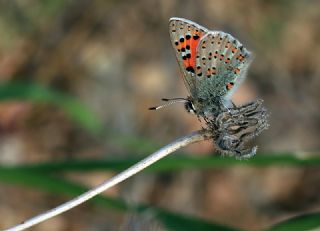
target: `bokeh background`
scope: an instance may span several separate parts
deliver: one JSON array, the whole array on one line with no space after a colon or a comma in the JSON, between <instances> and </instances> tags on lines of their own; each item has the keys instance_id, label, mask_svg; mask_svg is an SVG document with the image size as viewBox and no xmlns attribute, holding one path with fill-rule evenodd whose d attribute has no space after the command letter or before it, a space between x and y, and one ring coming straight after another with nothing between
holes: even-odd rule
<instances>
[{"instance_id":1,"label":"bokeh background","mask_svg":"<svg viewBox=\"0 0 320 231\"><path fill-rule=\"evenodd\" d=\"M236 36L255 56L246 80L235 94L234 101L239 104L262 97L270 113L270 127L255 140L259 147L259 155L281 155L285 153L294 156L319 156L320 107L320 2L316 0L305 1L291 0L265 0L261 1L239 0L214 1L208 0L192 1L188 0L136 1L69 0L65 1L0 0L0 79L3 91L14 89L10 97L2 97L0 104L0 166L7 166L82 159L102 160L141 157L172 141L202 127L196 117L186 113L181 104L156 112L147 110L148 107L158 105L162 97L184 97L188 95L182 81L169 38L168 21L170 17L184 17L211 29L222 30ZM284 166L271 166L266 167L232 166L227 168L191 169L158 173L141 173L104 194L130 203L146 203L229 226L246 230L260 230L291 216L320 210L320 167ZM152 212L139 214L109 210L89 203L37 226L33 230L166 230L165 226L152 217ZM33 187L17 185L2 181L0 185L0 229L8 227L65 201L67 197L47 193ZM115 173L108 171L66 173L62 177L89 187L96 185ZM37 92L37 87L21 97L16 82L32 86L40 86L51 92L63 95L62 100L30 100L30 92ZM64 96L74 99L94 115L90 125L76 118L83 116L68 113L69 107L63 104ZM184 155L203 157L215 155L214 147L211 142L202 142L183 149ZM102 135L95 132L98 127L104 131Z\"/></svg>"}]
</instances>

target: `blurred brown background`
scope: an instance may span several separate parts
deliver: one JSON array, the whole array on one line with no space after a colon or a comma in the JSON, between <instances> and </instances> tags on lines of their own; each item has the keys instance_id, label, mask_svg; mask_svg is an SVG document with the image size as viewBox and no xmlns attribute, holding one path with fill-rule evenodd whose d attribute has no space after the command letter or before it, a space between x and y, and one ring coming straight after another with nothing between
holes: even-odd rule
<instances>
[{"instance_id":1,"label":"blurred brown background","mask_svg":"<svg viewBox=\"0 0 320 231\"><path fill-rule=\"evenodd\" d=\"M108 155L132 155L149 153L134 153L113 141L115 136L146 137L159 146L164 145L178 137L200 128L197 118L186 113L182 106L174 106L157 112L147 111L148 107L160 104L161 97L183 97L187 96L169 39L168 24L169 17L183 17L194 21L210 29L224 30L237 38L256 55L246 80L234 96L234 101L238 104L261 97L270 112L270 128L257 139L259 150L265 153L290 151L297 154L314 153L319 150L320 107L320 2L316 0L305 1L291 0L266 0L262 1L238 0L215 1L205 0L196 1L168 0L133 1L71 0L67 1L1 0L0 8L0 81L31 80L75 96L87 105L101 118L109 137L102 139L86 132L70 121L62 111L49 105L38 105L22 102L0 102L0 162L4 165L41 162L74 158L113 158ZM111 190L107 194L135 202L147 202L179 212L208 219L215 222L249 230L259 230L289 216L320 209L320 168L274 167L263 168L245 167L233 167L221 170L185 171L165 175L142 174ZM31 230L133 230L129 224L139 224L147 230L163 230L156 224L150 229L148 216L114 213L88 204L37 226ZM49 196L36 190L0 183L0 229L10 226L62 202L65 198ZM97 184L111 175L103 173L69 176L89 186ZM184 151L198 155L208 155L214 152L212 144L208 142L190 146Z\"/></svg>"}]
</instances>

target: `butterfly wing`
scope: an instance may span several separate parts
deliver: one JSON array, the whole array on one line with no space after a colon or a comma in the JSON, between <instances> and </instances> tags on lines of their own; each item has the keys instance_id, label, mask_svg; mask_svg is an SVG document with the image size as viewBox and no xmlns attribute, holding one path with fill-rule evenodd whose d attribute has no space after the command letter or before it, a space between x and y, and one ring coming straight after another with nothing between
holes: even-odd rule
<instances>
[{"instance_id":1,"label":"butterfly wing","mask_svg":"<svg viewBox=\"0 0 320 231\"><path fill-rule=\"evenodd\" d=\"M170 36L172 45L175 51L176 57L183 75L183 79L187 88L191 95L194 95L196 90L195 81L196 55L196 51L199 43L201 39L208 31L207 29L189 20L181 18L171 18L169 21Z\"/></svg>"},{"instance_id":2,"label":"butterfly wing","mask_svg":"<svg viewBox=\"0 0 320 231\"><path fill-rule=\"evenodd\" d=\"M199 42L196 52L196 81L195 85L196 87L197 97L204 100L208 100L213 98L230 99L235 90L241 83L245 77L246 72L252 59L252 55L239 41L229 34L219 31L210 31Z\"/></svg>"}]
</instances>

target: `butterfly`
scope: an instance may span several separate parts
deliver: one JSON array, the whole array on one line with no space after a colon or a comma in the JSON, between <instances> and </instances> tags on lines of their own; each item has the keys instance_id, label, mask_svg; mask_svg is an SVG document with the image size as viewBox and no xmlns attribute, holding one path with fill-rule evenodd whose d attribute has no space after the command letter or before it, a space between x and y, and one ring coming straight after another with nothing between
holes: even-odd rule
<instances>
[{"instance_id":1,"label":"butterfly","mask_svg":"<svg viewBox=\"0 0 320 231\"><path fill-rule=\"evenodd\" d=\"M252 54L236 39L230 34L220 31L212 31L196 23L186 19L173 17L169 21L169 29L171 41L182 75L185 85L190 95L186 98L162 99L169 103L156 107L149 108L152 110L156 110L178 102L184 102L187 111L196 114L200 118L205 120L208 129L212 131L212 139L219 152L224 155L236 156L237 158L244 159L249 158L256 154L257 147L248 148L246 144L269 126L267 119L268 115L267 111L262 104L263 100L257 100L237 107L231 100L232 95L244 79L249 66L252 60Z\"/></svg>"},{"instance_id":2,"label":"butterfly","mask_svg":"<svg viewBox=\"0 0 320 231\"><path fill-rule=\"evenodd\" d=\"M190 95L186 98L162 99L170 103L160 106L150 108L152 111L177 102L184 102L186 110L203 118L208 118L217 116L221 111L234 105L231 100L232 95L244 79L248 68L252 59L252 55L239 41L229 34L221 31L212 31L196 23L186 19L173 17L169 21L169 31L172 45L175 51L175 54L180 67L185 85Z\"/></svg>"}]
</instances>

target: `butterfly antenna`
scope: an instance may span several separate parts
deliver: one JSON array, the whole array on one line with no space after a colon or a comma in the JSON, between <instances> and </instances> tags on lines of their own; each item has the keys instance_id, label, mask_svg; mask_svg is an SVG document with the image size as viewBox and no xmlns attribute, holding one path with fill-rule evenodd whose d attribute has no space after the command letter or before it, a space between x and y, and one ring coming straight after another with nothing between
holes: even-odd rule
<instances>
[{"instance_id":1,"label":"butterfly antenna","mask_svg":"<svg viewBox=\"0 0 320 231\"><path fill-rule=\"evenodd\" d=\"M168 102L168 103L158 106L154 107L150 107L149 110L158 110L165 107L169 106L176 103L184 103L189 101L188 99L182 98L173 98L169 99L167 98L163 98L162 101Z\"/></svg>"}]
</instances>

